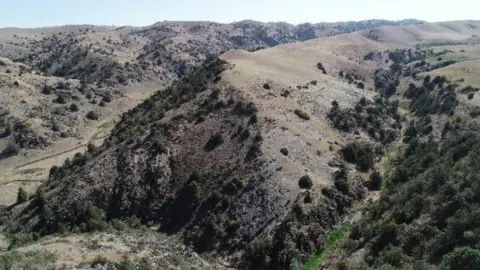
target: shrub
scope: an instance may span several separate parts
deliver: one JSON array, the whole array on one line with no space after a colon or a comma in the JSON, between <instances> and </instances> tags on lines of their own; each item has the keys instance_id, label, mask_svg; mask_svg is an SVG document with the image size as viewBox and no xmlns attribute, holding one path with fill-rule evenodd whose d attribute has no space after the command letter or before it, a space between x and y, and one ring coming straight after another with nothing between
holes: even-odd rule
<instances>
[{"instance_id":1,"label":"shrub","mask_svg":"<svg viewBox=\"0 0 480 270\"><path fill-rule=\"evenodd\" d=\"M288 97L290 95L290 91L286 90L282 91L282 93L280 95L283 97Z\"/></svg>"},{"instance_id":2,"label":"shrub","mask_svg":"<svg viewBox=\"0 0 480 270\"><path fill-rule=\"evenodd\" d=\"M79 111L79 107L74 103L72 103L69 108L70 111L75 112Z\"/></svg>"},{"instance_id":3,"label":"shrub","mask_svg":"<svg viewBox=\"0 0 480 270\"><path fill-rule=\"evenodd\" d=\"M67 99L65 95L61 94L59 94L55 100L55 102L61 104L65 104L67 103Z\"/></svg>"},{"instance_id":4,"label":"shrub","mask_svg":"<svg viewBox=\"0 0 480 270\"><path fill-rule=\"evenodd\" d=\"M19 82L17 81L15 81L14 84L16 87L19 87Z\"/></svg>"},{"instance_id":5,"label":"shrub","mask_svg":"<svg viewBox=\"0 0 480 270\"><path fill-rule=\"evenodd\" d=\"M223 137L221 133L218 132L213 135L212 135L204 147L206 151L211 151L223 143Z\"/></svg>"},{"instance_id":6,"label":"shrub","mask_svg":"<svg viewBox=\"0 0 480 270\"><path fill-rule=\"evenodd\" d=\"M317 68L322 71L323 74L327 74L327 73L322 63L320 62L317 63Z\"/></svg>"},{"instance_id":7,"label":"shrub","mask_svg":"<svg viewBox=\"0 0 480 270\"><path fill-rule=\"evenodd\" d=\"M309 189L311 188L313 184L311 178L307 175L305 175L301 177L298 183L299 187L302 189Z\"/></svg>"},{"instance_id":8,"label":"shrub","mask_svg":"<svg viewBox=\"0 0 480 270\"><path fill-rule=\"evenodd\" d=\"M313 198L310 191L307 191L304 198L304 203L309 203L313 202Z\"/></svg>"},{"instance_id":9,"label":"shrub","mask_svg":"<svg viewBox=\"0 0 480 270\"><path fill-rule=\"evenodd\" d=\"M36 233L15 233L11 238L10 244L8 248L10 250L11 250L18 247L24 246L28 244L38 240L41 237Z\"/></svg>"},{"instance_id":10,"label":"shrub","mask_svg":"<svg viewBox=\"0 0 480 270\"><path fill-rule=\"evenodd\" d=\"M382 176L376 171L375 171L370 175L369 179L368 188L371 190L380 190L382 183Z\"/></svg>"},{"instance_id":11,"label":"shrub","mask_svg":"<svg viewBox=\"0 0 480 270\"><path fill-rule=\"evenodd\" d=\"M93 111L89 111L86 115L86 118L92 120L97 120L99 119L99 115L98 113Z\"/></svg>"},{"instance_id":12,"label":"shrub","mask_svg":"<svg viewBox=\"0 0 480 270\"><path fill-rule=\"evenodd\" d=\"M95 259L91 261L90 266L93 268L99 266L103 266L109 262L109 260L105 257L101 255L98 255Z\"/></svg>"},{"instance_id":13,"label":"shrub","mask_svg":"<svg viewBox=\"0 0 480 270\"><path fill-rule=\"evenodd\" d=\"M100 100L99 106L104 107L106 106L106 103L102 100L101 102Z\"/></svg>"},{"instance_id":14,"label":"shrub","mask_svg":"<svg viewBox=\"0 0 480 270\"><path fill-rule=\"evenodd\" d=\"M281 148L280 151L283 155L287 156L289 152L286 148Z\"/></svg>"},{"instance_id":15,"label":"shrub","mask_svg":"<svg viewBox=\"0 0 480 270\"><path fill-rule=\"evenodd\" d=\"M251 242L247 247L245 251L244 258L244 262L251 265L246 265L246 269L252 269L256 268L260 269L268 267L268 263L271 259L270 254L273 247L273 243L271 238L267 237L262 239L259 238Z\"/></svg>"},{"instance_id":16,"label":"shrub","mask_svg":"<svg viewBox=\"0 0 480 270\"><path fill-rule=\"evenodd\" d=\"M271 86L267 83L266 82L263 86L264 89L269 90L271 89Z\"/></svg>"},{"instance_id":17,"label":"shrub","mask_svg":"<svg viewBox=\"0 0 480 270\"><path fill-rule=\"evenodd\" d=\"M344 147L341 151L342 156L347 162L355 164L359 166L360 170L367 171L373 167L374 163L375 154L372 146L368 144L363 144L355 142Z\"/></svg>"},{"instance_id":18,"label":"shrub","mask_svg":"<svg viewBox=\"0 0 480 270\"><path fill-rule=\"evenodd\" d=\"M305 112L298 109L295 109L294 112L299 118L306 120L310 120L310 116L306 113Z\"/></svg>"},{"instance_id":19,"label":"shrub","mask_svg":"<svg viewBox=\"0 0 480 270\"><path fill-rule=\"evenodd\" d=\"M43 209L45 206L47 202L46 201L46 194L44 188L41 186L37 188L35 195L35 204L41 209Z\"/></svg>"},{"instance_id":20,"label":"shrub","mask_svg":"<svg viewBox=\"0 0 480 270\"><path fill-rule=\"evenodd\" d=\"M475 94L476 93L469 93L468 96L467 96L469 100L473 99L473 98Z\"/></svg>"},{"instance_id":21,"label":"shrub","mask_svg":"<svg viewBox=\"0 0 480 270\"><path fill-rule=\"evenodd\" d=\"M21 187L19 187L17 195L17 203L21 204L22 203L26 202L28 199L28 195L26 191Z\"/></svg>"},{"instance_id":22,"label":"shrub","mask_svg":"<svg viewBox=\"0 0 480 270\"><path fill-rule=\"evenodd\" d=\"M111 102L111 97L107 95L105 96L103 96L102 99L103 102L107 103Z\"/></svg>"},{"instance_id":23,"label":"shrub","mask_svg":"<svg viewBox=\"0 0 480 270\"><path fill-rule=\"evenodd\" d=\"M52 93L52 87L47 85L44 85L42 89L42 93L48 95Z\"/></svg>"},{"instance_id":24,"label":"shrub","mask_svg":"<svg viewBox=\"0 0 480 270\"><path fill-rule=\"evenodd\" d=\"M15 141L11 140L10 140L7 145L5 149L3 150L2 155L9 157L13 156L18 155L19 151L20 151L20 147L19 146Z\"/></svg>"},{"instance_id":25,"label":"shrub","mask_svg":"<svg viewBox=\"0 0 480 270\"><path fill-rule=\"evenodd\" d=\"M122 260L119 267L119 270L136 270L137 268L134 262L126 258Z\"/></svg>"}]
</instances>

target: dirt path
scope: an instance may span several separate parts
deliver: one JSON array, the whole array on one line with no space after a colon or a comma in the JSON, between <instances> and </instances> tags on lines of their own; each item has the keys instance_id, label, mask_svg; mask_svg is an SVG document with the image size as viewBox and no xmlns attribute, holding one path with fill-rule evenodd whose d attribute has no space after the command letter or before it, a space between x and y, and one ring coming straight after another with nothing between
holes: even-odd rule
<instances>
[{"instance_id":1,"label":"dirt path","mask_svg":"<svg viewBox=\"0 0 480 270\"><path fill-rule=\"evenodd\" d=\"M24 167L43 161L54 158L67 153L77 150L81 148L86 148L88 145L88 143L84 144L82 144L76 147L57 153L52 155L46 156L42 158L28 162L26 163L15 167L14 169L17 170ZM95 137L98 133L93 136L91 141L94 141L103 139L107 137L109 136L107 135L109 134L98 137Z\"/></svg>"}]
</instances>

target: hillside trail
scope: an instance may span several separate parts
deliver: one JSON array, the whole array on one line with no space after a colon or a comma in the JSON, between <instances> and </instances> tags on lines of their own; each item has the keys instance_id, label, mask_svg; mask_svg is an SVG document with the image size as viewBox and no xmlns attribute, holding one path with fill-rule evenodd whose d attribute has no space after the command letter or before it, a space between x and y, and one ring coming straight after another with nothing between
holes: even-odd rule
<instances>
[{"instance_id":1,"label":"hillside trail","mask_svg":"<svg viewBox=\"0 0 480 270\"><path fill-rule=\"evenodd\" d=\"M82 153L86 151L89 143L96 145L101 145L110 132L114 125L114 118L109 118L93 125L87 126L81 138L69 138L58 141L55 145L44 150L34 150L29 153L1 161L2 172L0 175L0 204L8 205L15 202L19 185L28 192L34 192L37 186L47 179L51 167L62 165L67 158L72 159L76 153Z\"/></svg>"}]
</instances>

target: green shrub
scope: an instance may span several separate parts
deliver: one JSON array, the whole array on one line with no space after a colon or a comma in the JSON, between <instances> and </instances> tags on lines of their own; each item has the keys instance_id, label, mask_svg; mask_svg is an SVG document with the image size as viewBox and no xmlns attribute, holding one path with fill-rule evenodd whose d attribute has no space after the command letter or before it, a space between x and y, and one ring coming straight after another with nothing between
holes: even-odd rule
<instances>
[{"instance_id":1,"label":"green shrub","mask_svg":"<svg viewBox=\"0 0 480 270\"><path fill-rule=\"evenodd\" d=\"M20 146L12 139L8 141L6 148L2 151L2 155L8 157L15 156L19 154L20 150Z\"/></svg>"},{"instance_id":2,"label":"green shrub","mask_svg":"<svg viewBox=\"0 0 480 270\"><path fill-rule=\"evenodd\" d=\"M224 140L222 134L219 132L218 132L213 135L212 135L206 144L204 148L207 151L211 151L215 149L217 147L222 144Z\"/></svg>"},{"instance_id":3,"label":"green shrub","mask_svg":"<svg viewBox=\"0 0 480 270\"><path fill-rule=\"evenodd\" d=\"M311 178L307 175L305 175L301 177L298 183L299 187L302 189L309 189L311 188L313 184Z\"/></svg>"},{"instance_id":4,"label":"green shrub","mask_svg":"<svg viewBox=\"0 0 480 270\"><path fill-rule=\"evenodd\" d=\"M367 171L372 168L374 164L375 154L374 150L372 146L366 143L361 143L355 142L349 144L342 149L341 153L345 161L358 165L359 169L363 171Z\"/></svg>"},{"instance_id":5,"label":"green shrub","mask_svg":"<svg viewBox=\"0 0 480 270\"><path fill-rule=\"evenodd\" d=\"M475 94L476 93L470 93L467 95L469 100L473 99Z\"/></svg>"},{"instance_id":6,"label":"green shrub","mask_svg":"<svg viewBox=\"0 0 480 270\"><path fill-rule=\"evenodd\" d=\"M442 269L449 270L456 270L460 269L465 270L478 270L480 266L480 250L476 249L473 249L469 247L460 247L462 248L457 248L453 251L444 256L442 263Z\"/></svg>"},{"instance_id":7,"label":"green shrub","mask_svg":"<svg viewBox=\"0 0 480 270\"><path fill-rule=\"evenodd\" d=\"M306 113L305 112L298 109L295 109L294 112L299 118L306 120L310 120L310 116Z\"/></svg>"},{"instance_id":8,"label":"green shrub","mask_svg":"<svg viewBox=\"0 0 480 270\"><path fill-rule=\"evenodd\" d=\"M244 256L244 261L249 265L245 265L247 269L262 269L268 266L268 263L271 259L270 254L273 247L273 243L271 238L267 237L267 238L256 239L249 244L246 249Z\"/></svg>"},{"instance_id":9,"label":"green shrub","mask_svg":"<svg viewBox=\"0 0 480 270\"><path fill-rule=\"evenodd\" d=\"M44 85L42 89L42 93L47 95L51 94L53 90L52 91L52 87L48 85Z\"/></svg>"},{"instance_id":10,"label":"green shrub","mask_svg":"<svg viewBox=\"0 0 480 270\"><path fill-rule=\"evenodd\" d=\"M369 179L368 188L371 190L380 190L382 183L382 177L379 172L375 171L370 175Z\"/></svg>"},{"instance_id":11,"label":"green shrub","mask_svg":"<svg viewBox=\"0 0 480 270\"><path fill-rule=\"evenodd\" d=\"M281 148L280 151L283 155L287 156L289 152L286 148Z\"/></svg>"},{"instance_id":12,"label":"green shrub","mask_svg":"<svg viewBox=\"0 0 480 270\"><path fill-rule=\"evenodd\" d=\"M35 195L35 201L34 201L37 206L41 209L43 209L47 203L46 198L46 194L44 188L41 186L37 188Z\"/></svg>"},{"instance_id":13,"label":"green shrub","mask_svg":"<svg viewBox=\"0 0 480 270\"><path fill-rule=\"evenodd\" d=\"M36 233L16 233L11 236L10 243L8 250L10 250L23 246L36 241L41 237Z\"/></svg>"},{"instance_id":14,"label":"green shrub","mask_svg":"<svg viewBox=\"0 0 480 270\"><path fill-rule=\"evenodd\" d=\"M57 259L56 255L48 252L34 251L21 252L17 251L8 251L0 254L0 270L27 269L50 269L52 263L54 263Z\"/></svg>"},{"instance_id":15,"label":"green shrub","mask_svg":"<svg viewBox=\"0 0 480 270\"><path fill-rule=\"evenodd\" d=\"M58 94L56 99L55 100L56 103L62 104L66 104L68 100L67 99L66 95L62 94Z\"/></svg>"},{"instance_id":16,"label":"green shrub","mask_svg":"<svg viewBox=\"0 0 480 270\"><path fill-rule=\"evenodd\" d=\"M135 263L127 258L124 258L120 263L119 270L137 270L137 267Z\"/></svg>"},{"instance_id":17,"label":"green shrub","mask_svg":"<svg viewBox=\"0 0 480 270\"><path fill-rule=\"evenodd\" d=\"M102 266L106 265L109 261L105 256L99 255L98 255L91 261L90 265L91 267Z\"/></svg>"},{"instance_id":18,"label":"green shrub","mask_svg":"<svg viewBox=\"0 0 480 270\"><path fill-rule=\"evenodd\" d=\"M97 120L99 119L99 115L98 113L93 111L89 111L86 115L86 118L92 120Z\"/></svg>"},{"instance_id":19,"label":"green shrub","mask_svg":"<svg viewBox=\"0 0 480 270\"><path fill-rule=\"evenodd\" d=\"M69 110L72 112L76 112L79 111L79 108L77 104L73 103L69 106Z\"/></svg>"},{"instance_id":20,"label":"green shrub","mask_svg":"<svg viewBox=\"0 0 480 270\"><path fill-rule=\"evenodd\" d=\"M264 89L269 90L271 89L271 86L267 83L266 82L263 86Z\"/></svg>"},{"instance_id":21,"label":"green shrub","mask_svg":"<svg viewBox=\"0 0 480 270\"><path fill-rule=\"evenodd\" d=\"M22 203L26 202L28 199L28 195L26 191L21 187L19 187L17 194L17 203L21 204Z\"/></svg>"}]
</instances>

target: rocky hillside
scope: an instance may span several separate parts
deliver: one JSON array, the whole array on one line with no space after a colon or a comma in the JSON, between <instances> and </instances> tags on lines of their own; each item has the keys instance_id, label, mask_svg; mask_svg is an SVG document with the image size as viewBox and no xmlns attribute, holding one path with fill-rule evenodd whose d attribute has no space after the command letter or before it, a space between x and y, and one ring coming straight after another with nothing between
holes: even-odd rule
<instances>
[{"instance_id":1,"label":"rocky hillside","mask_svg":"<svg viewBox=\"0 0 480 270\"><path fill-rule=\"evenodd\" d=\"M476 177L467 171L475 171L476 137L477 127L478 106L475 94L478 84L474 76L458 77L457 69L475 73L477 46L431 47L447 34L454 43L469 43L479 23L455 22L450 24L409 26L379 28L382 38L372 38L368 30L254 51L232 50L216 58L208 58L202 65L124 114L102 146L89 146L86 154L78 154L62 166L51 168L48 180L31 195L20 195L18 203L4 209L1 218L4 229L12 235L11 248L48 235L101 231L120 231L142 227L177 237L196 252L210 255L227 267L254 269L314 269L320 267L335 269L364 269L379 267L435 267L441 264L448 266L476 254L476 222L471 211L476 208ZM411 42L394 43L394 38L398 32L421 32L431 29ZM107 253L110 261L121 261Z\"/></svg>"},{"instance_id":2,"label":"rocky hillside","mask_svg":"<svg viewBox=\"0 0 480 270\"><path fill-rule=\"evenodd\" d=\"M385 25L399 25L421 23L415 20L393 21L372 20L359 22L292 25L281 23L263 23L251 21L244 21L232 24L221 24L209 22L163 22L142 28L124 27L115 28L84 25L31 29L18 29L12 28L0 29L0 56L4 57L0 69L3 78L0 86L4 91L1 105L3 118L0 122L5 138L10 129L17 127L18 133L26 133L24 140L32 140L32 143L16 140L10 142L21 148L43 148L57 141L58 137L81 137L89 121L98 119L86 119L86 113L96 114L94 118L109 120L114 116L132 107L136 103L131 99L125 97L125 92L134 92L138 89L145 88L158 90L163 85L167 85L174 79L187 73L200 64L210 55L217 55L228 50L238 48L252 50L324 36L330 36ZM31 130L23 132L23 128ZM107 104L113 100L113 105ZM8 116L8 112L15 112Z\"/></svg>"},{"instance_id":3,"label":"rocky hillside","mask_svg":"<svg viewBox=\"0 0 480 270\"><path fill-rule=\"evenodd\" d=\"M30 29L5 28L0 30L0 87L1 91L0 112L0 166L5 173L0 176L0 184L19 180L38 181L47 179L50 166L61 165L66 158L73 158L74 154L85 150L88 143L100 143L122 113L132 108L157 90L165 88L175 79L188 73L197 67L210 55L217 55L228 50L240 48L253 51L283 43L289 43L324 36L330 36L385 25L404 25L422 23L414 20L392 21L371 20L358 22L293 25L282 23L265 23L246 21L230 24L222 24L210 22L161 22L147 27L106 27L87 25L76 25ZM0 203L12 203L17 184L11 184L2 193Z\"/></svg>"}]
</instances>

